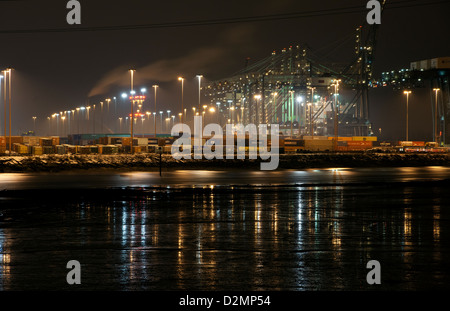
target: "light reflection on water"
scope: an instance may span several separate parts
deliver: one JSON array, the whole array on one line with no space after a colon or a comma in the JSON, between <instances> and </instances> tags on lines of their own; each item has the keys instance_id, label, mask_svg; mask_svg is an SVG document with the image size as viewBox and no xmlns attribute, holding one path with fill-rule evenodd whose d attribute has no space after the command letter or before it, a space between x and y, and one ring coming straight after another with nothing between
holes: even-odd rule
<instances>
[{"instance_id":1,"label":"light reflection on water","mask_svg":"<svg viewBox=\"0 0 450 311\"><path fill-rule=\"evenodd\" d=\"M450 228L441 225L450 221L450 195L447 187L433 186L387 186L311 186L286 189L280 188L259 189L234 187L234 191L223 191L218 187L183 191L166 190L135 193L121 197L89 198L69 198L42 201L35 198L11 201L7 199L0 201L0 290L51 289L70 289L65 282L67 260L78 259L82 264L82 289L115 290L374 290L366 282L366 263L373 259L380 261L383 272L381 290L449 289L449 246ZM369 176L358 171L346 170L341 171L323 170L313 174L339 174L344 180L353 175ZM392 176L400 171L400 179L413 177L411 170L392 170ZM437 178L442 170L430 169L437 174L419 174L416 178ZM130 173L139 185L148 173ZM310 171L289 173L293 175L309 175Z\"/></svg>"},{"instance_id":2,"label":"light reflection on water","mask_svg":"<svg viewBox=\"0 0 450 311\"><path fill-rule=\"evenodd\" d=\"M47 189L76 188L81 186L86 188L125 187L175 186L207 186L230 185L252 185L319 184L337 184L369 182L404 182L422 180L434 180L450 178L450 167L419 167L403 168L343 168L321 169L265 171L243 170L216 171L204 170L177 170L163 172L162 177L159 176L159 172L145 172L83 171L79 171L55 173L24 173L0 174L0 190L12 190L45 188Z\"/></svg>"}]
</instances>

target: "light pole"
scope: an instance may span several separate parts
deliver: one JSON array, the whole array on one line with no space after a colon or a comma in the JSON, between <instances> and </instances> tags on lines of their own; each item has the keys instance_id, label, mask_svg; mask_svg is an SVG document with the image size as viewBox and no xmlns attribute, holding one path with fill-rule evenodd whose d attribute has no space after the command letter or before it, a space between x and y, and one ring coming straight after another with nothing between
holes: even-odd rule
<instances>
[{"instance_id":1,"label":"light pole","mask_svg":"<svg viewBox=\"0 0 450 311\"><path fill-rule=\"evenodd\" d=\"M157 88L160 86L156 85L151 86L154 88L155 100L155 104L154 121L154 128L155 138L157 137L156 130L156 114L157 108L156 104Z\"/></svg>"},{"instance_id":2,"label":"light pole","mask_svg":"<svg viewBox=\"0 0 450 311\"><path fill-rule=\"evenodd\" d=\"M34 136L36 136L36 118L38 117L34 116L32 117L33 121L33 126Z\"/></svg>"},{"instance_id":3,"label":"light pole","mask_svg":"<svg viewBox=\"0 0 450 311\"><path fill-rule=\"evenodd\" d=\"M156 112L153 112L154 121L155 135L155 139L156 137Z\"/></svg>"},{"instance_id":4,"label":"light pole","mask_svg":"<svg viewBox=\"0 0 450 311\"><path fill-rule=\"evenodd\" d=\"M198 108L200 112L201 106L201 80L203 77L203 75L198 75L196 76L198 79L199 85L198 92L199 96L198 97Z\"/></svg>"},{"instance_id":5,"label":"light pole","mask_svg":"<svg viewBox=\"0 0 450 311\"><path fill-rule=\"evenodd\" d=\"M11 91L12 69L7 69L7 70L9 74L9 88L8 92L9 98L9 154L11 154L12 146L11 127L12 129L11 120Z\"/></svg>"},{"instance_id":6,"label":"light pole","mask_svg":"<svg viewBox=\"0 0 450 311\"><path fill-rule=\"evenodd\" d=\"M124 118L120 117L119 118L119 133L123 132L122 131L122 119Z\"/></svg>"},{"instance_id":7,"label":"light pole","mask_svg":"<svg viewBox=\"0 0 450 311\"><path fill-rule=\"evenodd\" d=\"M63 116L61 117L62 123L62 137L64 137L65 133L65 118L67 117Z\"/></svg>"},{"instance_id":8,"label":"light pole","mask_svg":"<svg viewBox=\"0 0 450 311\"><path fill-rule=\"evenodd\" d=\"M6 99L7 93L7 78L8 70L4 70L3 72L4 76L4 134L5 138L4 143L4 150L6 154L6 140L7 130L6 115L7 109L6 111L7 101L7 97Z\"/></svg>"},{"instance_id":9,"label":"light pole","mask_svg":"<svg viewBox=\"0 0 450 311\"><path fill-rule=\"evenodd\" d=\"M3 75L0 75L0 99L1 97L1 93L2 79L5 77ZM6 89L5 91L5 97L6 95ZM5 81L5 86L6 84L6 79ZM6 98L5 101L6 103ZM6 136L6 132L5 135ZM6 137L4 138L6 139Z\"/></svg>"},{"instance_id":10,"label":"light pole","mask_svg":"<svg viewBox=\"0 0 450 311\"><path fill-rule=\"evenodd\" d=\"M149 125L149 129L151 127L150 124L150 118L151 112L147 111L146 113ZM151 132L150 130L149 133Z\"/></svg>"},{"instance_id":11,"label":"light pole","mask_svg":"<svg viewBox=\"0 0 450 311\"><path fill-rule=\"evenodd\" d=\"M134 91L133 86L134 80L133 82L134 76L134 74L135 70L131 69L130 70L131 85L130 92L131 96L130 97L131 106L130 123L130 152L133 153L133 129L134 113L133 109L134 101Z\"/></svg>"},{"instance_id":12,"label":"light pole","mask_svg":"<svg viewBox=\"0 0 450 311\"><path fill-rule=\"evenodd\" d=\"M311 91L311 97L310 114L310 118L311 134L313 140L314 138L314 122L313 118L312 111L314 108L314 92L316 88L314 87L310 87Z\"/></svg>"},{"instance_id":13,"label":"light pole","mask_svg":"<svg viewBox=\"0 0 450 311\"><path fill-rule=\"evenodd\" d=\"M160 125L161 129L161 133L163 133L163 120L162 122L163 111L160 111L160 122L161 120Z\"/></svg>"},{"instance_id":14,"label":"light pole","mask_svg":"<svg viewBox=\"0 0 450 311\"><path fill-rule=\"evenodd\" d=\"M405 94L407 99L406 102L406 141L409 141L409 95L413 92L409 91L404 91L404 95Z\"/></svg>"},{"instance_id":15,"label":"light pole","mask_svg":"<svg viewBox=\"0 0 450 311\"><path fill-rule=\"evenodd\" d=\"M255 95L254 97L256 100L256 115L255 117L256 125L259 126L259 117L258 110L259 100L261 99L261 95Z\"/></svg>"},{"instance_id":16,"label":"light pole","mask_svg":"<svg viewBox=\"0 0 450 311\"><path fill-rule=\"evenodd\" d=\"M439 127L438 122L439 124L438 117L438 93L440 90L440 88L434 88L433 90L435 93L435 121L434 138L435 138L434 141L438 143L439 146L440 144L440 138Z\"/></svg>"},{"instance_id":17,"label":"light pole","mask_svg":"<svg viewBox=\"0 0 450 311\"><path fill-rule=\"evenodd\" d=\"M338 101L337 103L338 98L339 84L341 80L335 80L334 87L335 87L335 91L334 98L335 96L334 105L334 151L337 151L338 135Z\"/></svg>"},{"instance_id":18,"label":"light pole","mask_svg":"<svg viewBox=\"0 0 450 311\"><path fill-rule=\"evenodd\" d=\"M181 81L181 110L183 113L184 109L184 80L186 80L182 77L178 77L178 80ZM182 132L183 130L183 117L181 121L182 127Z\"/></svg>"}]
</instances>

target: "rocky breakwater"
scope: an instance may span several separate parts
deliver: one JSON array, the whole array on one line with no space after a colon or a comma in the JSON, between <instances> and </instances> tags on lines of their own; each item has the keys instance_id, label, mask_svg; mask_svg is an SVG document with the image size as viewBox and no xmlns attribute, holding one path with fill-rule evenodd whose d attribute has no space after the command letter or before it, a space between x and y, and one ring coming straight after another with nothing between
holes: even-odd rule
<instances>
[{"instance_id":1,"label":"rocky breakwater","mask_svg":"<svg viewBox=\"0 0 450 311\"><path fill-rule=\"evenodd\" d=\"M69 170L106 169L145 170L158 169L160 165L159 154L136 154L134 155L53 155L0 157L0 172L55 172ZM424 166L450 166L450 154L395 154L373 153L305 153L301 154L280 155L278 169L293 169L345 167L386 167L407 166L411 167ZM163 154L161 164L162 168L167 169L242 169L246 168L259 169L261 160L237 160L222 160L218 159L212 160L176 160L170 155Z\"/></svg>"}]
</instances>

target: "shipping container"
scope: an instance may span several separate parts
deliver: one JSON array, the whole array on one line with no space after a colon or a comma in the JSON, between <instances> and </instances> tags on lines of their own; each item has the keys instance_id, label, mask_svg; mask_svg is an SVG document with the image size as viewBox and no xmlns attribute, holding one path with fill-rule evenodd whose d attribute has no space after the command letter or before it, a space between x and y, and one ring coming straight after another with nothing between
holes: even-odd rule
<instances>
[{"instance_id":1,"label":"shipping container","mask_svg":"<svg viewBox=\"0 0 450 311\"><path fill-rule=\"evenodd\" d=\"M399 141L397 145L400 146L404 146L402 147L409 146L413 146L413 142L411 141Z\"/></svg>"},{"instance_id":2,"label":"shipping container","mask_svg":"<svg viewBox=\"0 0 450 311\"><path fill-rule=\"evenodd\" d=\"M290 153L293 152L295 153L305 149L305 141L300 139L285 139L284 142L284 149L286 153Z\"/></svg>"},{"instance_id":3,"label":"shipping container","mask_svg":"<svg viewBox=\"0 0 450 311\"><path fill-rule=\"evenodd\" d=\"M158 138L149 138L148 141L148 145L157 146L158 144Z\"/></svg>"},{"instance_id":4,"label":"shipping container","mask_svg":"<svg viewBox=\"0 0 450 311\"><path fill-rule=\"evenodd\" d=\"M430 65L431 69L450 69L450 57L443 57L439 58L435 58L431 60L431 64Z\"/></svg>"},{"instance_id":5,"label":"shipping container","mask_svg":"<svg viewBox=\"0 0 450 311\"><path fill-rule=\"evenodd\" d=\"M102 154L108 155L113 154L117 154L119 149L119 147L118 146L110 145L105 145L107 146L102 146Z\"/></svg>"},{"instance_id":6,"label":"shipping container","mask_svg":"<svg viewBox=\"0 0 450 311\"><path fill-rule=\"evenodd\" d=\"M100 153L99 148L99 146L89 146L90 152L92 154L96 154Z\"/></svg>"},{"instance_id":7,"label":"shipping container","mask_svg":"<svg viewBox=\"0 0 450 311\"><path fill-rule=\"evenodd\" d=\"M13 151L14 151L19 154L28 154L29 152L28 147L26 145L15 143L13 146Z\"/></svg>"},{"instance_id":8,"label":"shipping container","mask_svg":"<svg viewBox=\"0 0 450 311\"><path fill-rule=\"evenodd\" d=\"M372 148L373 144L373 142L371 141L348 141L347 144L347 146L352 147L365 147Z\"/></svg>"},{"instance_id":9,"label":"shipping container","mask_svg":"<svg viewBox=\"0 0 450 311\"><path fill-rule=\"evenodd\" d=\"M332 151L333 149L334 141L330 140L326 139L328 140L305 140L305 150L314 151Z\"/></svg>"},{"instance_id":10,"label":"shipping container","mask_svg":"<svg viewBox=\"0 0 450 311\"><path fill-rule=\"evenodd\" d=\"M32 154L35 155L42 155L43 153L43 147L41 146L32 146Z\"/></svg>"},{"instance_id":11,"label":"shipping container","mask_svg":"<svg viewBox=\"0 0 450 311\"><path fill-rule=\"evenodd\" d=\"M65 147L61 145L57 145L56 147L55 145L56 154L61 154L59 155L65 154Z\"/></svg>"},{"instance_id":12,"label":"shipping container","mask_svg":"<svg viewBox=\"0 0 450 311\"><path fill-rule=\"evenodd\" d=\"M325 136L303 136L303 139L306 140L329 140L329 137ZM332 140L335 137L331 137Z\"/></svg>"},{"instance_id":13,"label":"shipping container","mask_svg":"<svg viewBox=\"0 0 450 311\"><path fill-rule=\"evenodd\" d=\"M91 153L91 149L90 146L81 146L80 149L80 153L83 154L89 154Z\"/></svg>"},{"instance_id":14,"label":"shipping container","mask_svg":"<svg viewBox=\"0 0 450 311\"><path fill-rule=\"evenodd\" d=\"M133 153L137 154L135 153L141 153L142 151L141 146L133 146Z\"/></svg>"},{"instance_id":15,"label":"shipping container","mask_svg":"<svg viewBox=\"0 0 450 311\"><path fill-rule=\"evenodd\" d=\"M52 141L52 146L55 146L60 145L60 138L57 136L53 136L51 137Z\"/></svg>"},{"instance_id":16,"label":"shipping container","mask_svg":"<svg viewBox=\"0 0 450 311\"><path fill-rule=\"evenodd\" d=\"M353 137L338 137L338 141L352 141L353 139ZM328 140L334 140L334 137L330 136L329 138L328 136Z\"/></svg>"},{"instance_id":17,"label":"shipping container","mask_svg":"<svg viewBox=\"0 0 450 311\"><path fill-rule=\"evenodd\" d=\"M139 146L147 146L148 144L148 138L135 138L134 143L133 141L134 145Z\"/></svg>"},{"instance_id":18,"label":"shipping container","mask_svg":"<svg viewBox=\"0 0 450 311\"><path fill-rule=\"evenodd\" d=\"M122 145L125 146L130 146L131 144L131 138L129 137L123 137L122 140Z\"/></svg>"},{"instance_id":19,"label":"shipping container","mask_svg":"<svg viewBox=\"0 0 450 311\"><path fill-rule=\"evenodd\" d=\"M50 138L40 138L40 140L39 145L42 146L52 146L53 140Z\"/></svg>"},{"instance_id":20,"label":"shipping container","mask_svg":"<svg viewBox=\"0 0 450 311\"><path fill-rule=\"evenodd\" d=\"M425 142L423 141L413 141L412 144L412 146L423 146L423 147L425 146Z\"/></svg>"},{"instance_id":21,"label":"shipping container","mask_svg":"<svg viewBox=\"0 0 450 311\"><path fill-rule=\"evenodd\" d=\"M373 141L371 142L377 141L377 137L373 136L355 136L351 138L353 139L351 140L356 141Z\"/></svg>"},{"instance_id":22,"label":"shipping container","mask_svg":"<svg viewBox=\"0 0 450 311\"><path fill-rule=\"evenodd\" d=\"M64 145L65 149L65 152L68 154L76 154L77 152L77 148L76 146L68 145Z\"/></svg>"},{"instance_id":23,"label":"shipping container","mask_svg":"<svg viewBox=\"0 0 450 311\"><path fill-rule=\"evenodd\" d=\"M54 154L54 147L52 146L42 146L43 150L43 154Z\"/></svg>"},{"instance_id":24,"label":"shipping container","mask_svg":"<svg viewBox=\"0 0 450 311\"><path fill-rule=\"evenodd\" d=\"M23 139L23 144L29 145L30 146L34 146L39 145L39 137L31 136L24 136Z\"/></svg>"},{"instance_id":25,"label":"shipping container","mask_svg":"<svg viewBox=\"0 0 450 311\"><path fill-rule=\"evenodd\" d=\"M158 146L154 145L150 145L148 146L147 147L147 152L150 153L155 153L156 151L156 147Z\"/></svg>"}]
</instances>

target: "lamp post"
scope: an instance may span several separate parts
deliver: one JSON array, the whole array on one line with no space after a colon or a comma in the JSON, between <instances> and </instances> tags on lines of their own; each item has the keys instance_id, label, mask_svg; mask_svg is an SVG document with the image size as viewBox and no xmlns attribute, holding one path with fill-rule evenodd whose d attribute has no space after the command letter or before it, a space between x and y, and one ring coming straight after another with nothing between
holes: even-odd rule
<instances>
[{"instance_id":1,"label":"lamp post","mask_svg":"<svg viewBox=\"0 0 450 311\"><path fill-rule=\"evenodd\" d=\"M181 81L181 110L183 113L184 109L184 80L186 80L182 77L178 77L178 80ZM182 132L183 130L183 117L181 121L182 125Z\"/></svg>"},{"instance_id":2,"label":"lamp post","mask_svg":"<svg viewBox=\"0 0 450 311\"><path fill-rule=\"evenodd\" d=\"M62 123L62 137L66 136L65 135L65 121L66 117L64 116L61 117Z\"/></svg>"},{"instance_id":3,"label":"lamp post","mask_svg":"<svg viewBox=\"0 0 450 311\"><path fill-rule=\"evenodd\" d=\"M132 154L133 152L133 133L134 113L133 109L134 103L134 91L133 87L134 79L134 74L135 70L131 69L130 70L131 85L130 94L131 94L130 99L131 104L130 125L130 150Z\"/></svg>"},{"instance_id":4,"label":"lamp post","mask_svg":"<svg viewBox=\"0 0 450 311\"><path fill-rule=\"evenodd\" d=\"M147 111L146 113L148 122L149 124L149 129L150 127L150 118L151 112ZM149 132L150 134L150 131Z\"/></svg>"},{"instance_id":5,"label":"lamp post","mask_svg":"<svg viewBox=\"0 0 450 311\"><path fill-rule=\"evenodd\" d=\"M121 133L122 129L122 119L124 118L120 117L119 118L119 133Z\"/></svg>"},{"instance_id":6,"label":"lamp post","mask_svg":"<svg viewBox=\"0 0 450 311\"><path fill-rule=\"evenodd\" d=\"M36 136L36 118L38 117L34 116L32 117L33 121L33 126L34 136Z\"/></svg>"},{"instance_id":7,"label":"lamp post","mask_svg":"<svg viewBox=\"0 0 450 311\"><path fill-rule=\"evenodd\" d=\"M8 70L4 70L3 72L4 76L4 134L5 138L4 143L4 149L6 154L6 142L7 128L6 117L7 107L6 109L7 103L6 105L7 99L7 78Z\"/></svg>"},{"instance_id":8,"label":"lamp post","mask_svg":"<svg viewBox=\"0 0 450 311\"><path fill-rule=\"evenodd\" d=\"M404 91L404 95L405 94L407 99L406 102L406 141L409 141L409 95L413 92L409 91Z\"/></svg>"},{"instance_id":9,"label":"lamp post","mask_svg":"<svg viewBox=\"0 0 450 311\"><path fill-rule=\"evenodd\" d=\"M9 88L8 92L9 102L9 153L11 156L12 145L11 128L12 128L11 121L11 91L12 69L8 68L10 69L5 70L9 73ZM5 105L6 107L6 104Z\"/></svg>"},{"instance_id":10,"label":"lamp post","mask_svg":"<svg viewBox=\"0 0 450 311\"><path fill-rule=\"evenodd\" d=\"M434 141L438 143L439 146L440 144L440 140L439 127L438 122L439 124L438 117L438 93L440 90L440 88L434 88L433 90L435 93L435 120L434 137Z\"/></svg>"},{"instance_id":11,"label":"lamp post","mask_svg":"<svg viewBox=\"0 0 450 311\"><path fill-rule=\"evenodd\" d=\"M254 97L256 100L256 115L255 117L256 125L259 126L259 122L258 107L259 102L257 102L261 99L261 95L255 95Z\"/></svg>"},{"instance_id":12,"label":"lamp post","mask_svg":"<svg viewBox=\"0 0 450 311\"><path fill-rule=\"evenodd\" d=\"M310 87L311 91L311 97L310 114L310 120L311 134L313 140L314 138L314 122L312 112L314 108L314 92L316 88L314 87Z\"/></svg>"},{"instance_id":13,"label":"lamp post","mask_svg":"<svg viewBox=\"0 0 450 311\"><path fill-rule=\"evenodd\" d=\"M158 112L160 113L160 121L161 133L163 133L163 123L162 119L163 115L163 111Z\"/></svg>"},{"instance_id":14,"label":"lamp post","mask_svg":"<svg viewBox=\"0 0 450 311\"><path fill-rule=\"evenodd\" d=\"M151 86L154 88L155 100L155 112L153 113L154 115L154 128L155 138L157 137L156 130L156 114L157 108L156 104L157 88L160 86L156 85Z\"/></svg>"},{"instance_id":15,"label":"lamp post","mask_svg":"<svg viewBox=\"0 0 450 311\"><path fill-rule=\"evenodd\" d=\"M203 77L203 75L199 75L195 76L198 78L199 85L198 92L199 96L198 94L198 108L200 112L201 108L201 80ZM195 113L195 108L194 111Z\"/></svg>"},{"instance_id":16,"label":"lamp post","mask_svg":"<svg viewBox=\"0 0 450 311\"><path fill-rule=\"evenodd\" d=\"M338 133L338 98L339 84L341 80L335 80L334 87L335 87L335 91L334 98L335 96L334 103L334 151L337 151Z\"/></svg>"},{"instance_id":17,"label":"lamp post","mask_svg":"<svg viewBox=\"0 0 450 311\"><path fill-rule=\"evenodd\" d=\"M2 79L5 77L2 75L0 75L0 99L1 97L1 90L2 92L1 88L2 84ZM6 95L6 88L5 90L5 97ZM6 79L5 81L5 87L6 85ZM5 100L4 102L6 102L6 97ZM4 135L6 136L6 134ZM6 139L6 137L4 138Z\"/></svg>"}]
</instances>

